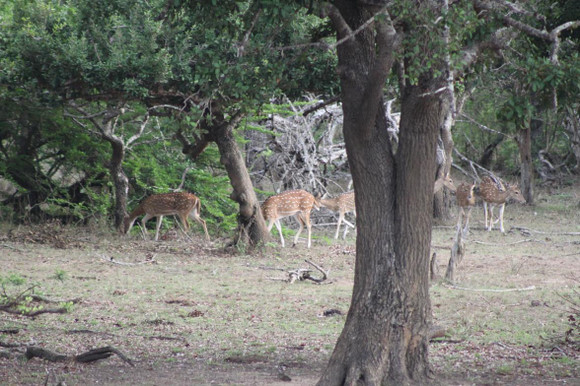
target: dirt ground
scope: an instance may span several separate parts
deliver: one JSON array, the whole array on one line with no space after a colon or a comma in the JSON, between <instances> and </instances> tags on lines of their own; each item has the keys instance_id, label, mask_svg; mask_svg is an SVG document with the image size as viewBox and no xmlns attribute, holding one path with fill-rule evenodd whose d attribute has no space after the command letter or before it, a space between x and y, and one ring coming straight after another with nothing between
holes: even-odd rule
<instances>
[{"instance_id":1,"label":"dirt ground","mask_svg":"<svg viewBox=\"0 0 580 386\"><path fill-rule=\"evenodd\" d=\"M334 227L314 227L313 247L307 250L304 238L296 248L281 248L277 241L250 255L243 250L225 251L226 239L214 238L207 243L195 224L191 240L170 229L160 242L142 240L138 233L122 237L106 229L65 227L56 224L28 227L1 224L0 229L0 273L3 295L38 294L58 302L43 304L43 310L62 307L63 301L75 300L66 313L42 313L33 318L0 311L0 385L8 385L146 385L278 385L290 383L281 379L286 374L294 385L315 385L334 347L348 311L355 263L354 234L350 233L346 240L333 241ZM580 348L577 328L565 341L565 333L571 329L570 318L580 301L580 186L548 192L539 192L535 206L508 205L505 217L506 234L484 231L482 208L474 209L464 259L456 270L454 287L440 279L432 280L431 297L434 323L446 328L446 336L433 341L429 349L434 385L580 385ZM67 355L77 355L97 347L112 346L132 361L134 367L117 355L85 365L74 362L53 363L37 358L26 360L23 355L27 346L36 346ZM432 244L440 273L444 274L453 241L455 218L434 227ZM304 260L309 259L330 272L324 284L309 282L285 283L288 270L311 267ZM41 304L31 299L27 311Z\"/></svg>"}]
</instances>

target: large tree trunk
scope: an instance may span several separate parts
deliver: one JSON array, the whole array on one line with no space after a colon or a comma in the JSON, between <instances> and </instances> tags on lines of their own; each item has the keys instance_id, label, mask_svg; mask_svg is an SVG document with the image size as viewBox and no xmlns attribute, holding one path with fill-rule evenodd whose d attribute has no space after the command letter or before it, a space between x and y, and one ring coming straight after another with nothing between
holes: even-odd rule
<instances>
[{"instance_id":1,"label":"large tree trunk","mask_svg":"<svg viewBox=\"0 0 580 386\"><path fill-rule=\"evenodd\" d=\"M356 195L357 217L356 263L353 294L345 325L319 385L365 385L425 383L430 373L428 362L428 334L431 312L428 288L433 195L436 166L435 161L437 136L447 109L440 102L441 94L427 95L423 86L407 88L402 98L402 107L399 143L395 159L389 141L382 100L382 86L391 67L396 39L395 31L384 21L375 20L375 30L367 29L338 47L344 117L344 136ZM338 39L346 36L372 15L356 3L338 2L342 17L331 7L329 16L338 32ZM341 23L346 19L350 29Z\"/></svg>"}]
</instances>

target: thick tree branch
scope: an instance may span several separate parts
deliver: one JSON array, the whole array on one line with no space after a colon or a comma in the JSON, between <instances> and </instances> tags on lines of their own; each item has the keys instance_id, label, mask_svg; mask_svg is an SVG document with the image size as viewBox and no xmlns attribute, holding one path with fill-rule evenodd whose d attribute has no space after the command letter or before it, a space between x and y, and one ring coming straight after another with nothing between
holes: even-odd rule
<instances>
[{"instance_id":1,"label":"thick tree branch","mask_svg":"<svg viewBox=\"0 0 580 386\"><path fill-rule=\"evenodd\" d=\"M392 24L389 16L385 9L380 12L381 18L376 18L379 14L375 14L372 19L376 19L375 23L376 27L376 34L377 58L373 67L370 72L362 101L361 109L366 112L365 116L369 118L367 122L369 126L374 124L379 105L375 102L380 99L385 82L394 62L394 53L401 40ZM361 132L366 133L371 133L372 127L365 128L361 128Z\"/></svg>"},{"instance_id":2,"label":"thick tree branch","mask_svg":"<svg viewBox=\"0 0 580 386\"><path fill-rule=\"evenodd\" d=\"M321 8L321 12L320 17L322 18L329 17L337 33L339 40L334 44L330 47L334 48L341 44L350 39L355 35L347 23L342 16L339 10L333 4L329 3L324 3Z\"/></svg>"},{"instance_id":3,"label":"thick tree branch","mask_svg":"<svg viewBox=\"0 0 580 386\"><path fill-rule=\"evenodd\" d=\"M512 27L528 35L550 42L554 43L558 42L560 33L565 30L580 27L580 21L571 21L563 24L555 28L550 32L538 29L528 24L519 21L511 17L509 14L498 15L501 20L508 26ZM506 1L498 1L492 2L477 0L474 3L477 8L484 9L488 11L502 11L498 8L507 8L522 14L525 13L518 8L514 8L514 4Z\"/></svg>"}]
</instances>

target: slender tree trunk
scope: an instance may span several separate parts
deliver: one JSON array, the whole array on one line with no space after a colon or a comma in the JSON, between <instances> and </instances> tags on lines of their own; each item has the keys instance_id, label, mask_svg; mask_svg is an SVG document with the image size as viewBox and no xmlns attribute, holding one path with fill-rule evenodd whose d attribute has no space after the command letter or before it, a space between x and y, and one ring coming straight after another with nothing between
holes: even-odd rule
<instances>
[{"instance_id":1,"label":"slender tree trunk","mask_svg":"<svg viewBox=\"0 0 580 386\"><path fill-rule=\"evenodd\" d=\"M493 154L498 145L504 140L505 136L506 135L499 133L490 144L486 146L482 155L478 162L479 164L488 169L490 169Z\"/></svg>"},{"instance_id":2,"label":"slender tree trunk","mask_svg":"<svg viewBox=\"0 0 580 386\"><path fill-rule=\"evenodd\" d=\"M238 229L232 244L236 245L241 242L247 243L251 246L255 246L270 239L270 234L267 229L254 188L247 169L244 158L235 139L233 131L244 115L235 114L228 121L220 111L219 103L215 103L206 113L211 115L202 121L201 127L206 133L192 145L179 130L175 137L182 143L183 153L194 160L202 153L210 142L216 142L221 156L220 160L227 172L233 189L230 198L239 204Z\"/></svg>"},{"instance_id":3,"label":"slender tree trunk","mask_svg":"<svg viewBox=\"0 0 580 386\"><path fill-rule=\"evenodd\" d=\"M442 152L443 158L441 163L438 163L436 174L436 179L441 178L450 173L453 159L452 155L454 144L451 131L454 123L453 113L450 108L440 131L440 136L442 148L437 150ZM451 195L448 189L442 189L434 195L433 214L434 218L444 220L449 219L451 215L452 200Z\"/></svg>"},{"instance_id":4,"label":"slender tree trunk","mask_svg":"<svg viewBox=\"0 0 580 386\"><path fill-rule=\"evenodd\" d=\"M455 97L455 91L454 82L455 74L451 60L450 54L445 54L445 65L447 77L446 82L447 91L450 99L452 108L448 109L446 116L440 130L440 142L438 146L437 165L436 179L443 178L450 173L452 162L452 155L454 144L452 137L451 130L455 123L455 116L462 107L462 103L457 101ZM450 218L451 198L448 189L442 189L434 195L433 216L437 219L441 219L445 220ZM444 34L443 38L446 46L450 45L449 26L444 27ZM443 9L448 12L448 0L443 0Z\"/></svg>"},{"instance_id":5,"label":"slender tree trunk","mask_svg":"<svg viewBox=\"0 0 580 386\"><path fill-rule=\"evenodd\" d=\"M115 198L114 219L115 228L120 229L127 214L127 203L129 183L126 175L123 169L122 164L125 153L125 147L123 141L115 136L109 136L104 138L111 143L112 151L112 156L111 156L109 168L114 185Z\"/></svg>"},{"instance_id":6,"label":"slender tree trunk","mask_svg":"<svg viewBox=\"0 0 580 386\"><path fill-rule=\"evenodd\" d=\"M216 125L212 131L212 136L218 147L221 156L220 160L227 172L233 189L230 198L239 204L238 230L234 240L234 245L243 242L255 246L262 242L269 240L270 236L265 223L255 191L244 161L244 158L238 146L233 133L234 126L237 124L238 120L234 120Z\"/></svg>"},{"instance_id":7,"label":"slender tree trunk","mask_svg":"<svg viewBox=\"0 0 580 386\"><path fill-rule=\"evenodd\" d=\"M531 129L529 126L518 131L518 144L521 162L521 184L520 189L528 204L533 204L533 168L531 152Z\"/></svg>"}]
</instances>

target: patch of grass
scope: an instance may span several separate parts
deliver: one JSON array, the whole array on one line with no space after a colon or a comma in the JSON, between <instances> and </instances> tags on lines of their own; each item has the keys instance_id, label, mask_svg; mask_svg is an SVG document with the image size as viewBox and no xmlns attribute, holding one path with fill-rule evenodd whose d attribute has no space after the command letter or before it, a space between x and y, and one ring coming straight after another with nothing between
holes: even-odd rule
<instances>
[{"instance_id":1,"label":"patch of grass","mask_svg":"<svg viewBox=\"0 0 580 386\"><path fill-rule=\"evenodd\" d=\"M500 365L496 370L499 375L509 375L513 373L514 373L515 370L513 365L509 364L502 364L504 365Z\"/></svg>"},{"instance_id":2,"label":"patch of grass","mask_svg":"<svg viewBox=\"0 0 580 386\"><path fill-rule=\"evenodd\" d=\"M68 279L68 275L66 271L59 268L57 268L54 273L53 278L62 282L63 281L66 279Z\"/></svg>"},{"instance_id":3,"label":"patch of grass","mask_svg":"<svg viewBox=\"0 0 580 386\"><path fill-rule=\"evenodd\" d=\"M41 282L45 293L60 299L82 298L68 314L58 315L46 314L29 321L13 340L20 342L37 341L49 350L72 353L110 344L141 363L136 370L130 369L112 359L99 362L98 366L75 366L73 375L65 366L32 361L23 366L0 358L0 374L10 373L9 384L42 384L48 370L64 374L63 382L74 384L162 384L170 379L177 384L273 384L278 362L287 363L295 384L315 384L317 376L328 360L346 319L353 285L355 239L333 240L334 227L312 229L315 242L311 249L306 248L304 235L296 248L291 248L292 236L286 237L287 248L280 248L278 234L273 231L273 241L254 251L239 250L234 254L225 253L222 240L208 243L201 239L154 242L103 234L87 243L68 247L66 253L47 244L28 244L23 249L18 238L5 241L15 247L0 250L0 265L5 273L0 281L7 283ZM478 207L472 213L464 260L456 269L456 285L464 289L453 289L434 281L430 288L434 322L448 329L446 336L430 346L431 363L439 375L453 377L451 384L493 384L500 374L511 380L523 375L537 378L539 385L544 376L580 377L578 356L561 341L557 345L562 354L546 349L546 339L558 335L563 337L568 326L569 309L559 294L572 293L579 284L571 276L580 270L577 237L561 234L578 226L578 214L569 205L564 212L541 211L534 215L534 208L510 205L506 208L505 227L518 226L547 233L525 234L515 229L505 234L483 231L483 211ZM290 284L274 279L284 278L287 270L307 267L306 258L330 271L329 281L321 285L304 282ZM432 237L440 272L445 272L456 219L451 219L449 225L434 228ZM116 261L133 265L121 265L95 257L98 246L98 255L114 256ZM340 309L344 314L323 318L322 313L329 309ZM48 280L59 270L65 274L66 286L58 280ZM74 232L76 241L83 228L65 229L61 232ZM311 377L300 383L300 372ZM156 263L147 263L146 256L154 256ZM532 290L512 291L533 286Z\"/></svg>"}]
</instances>

